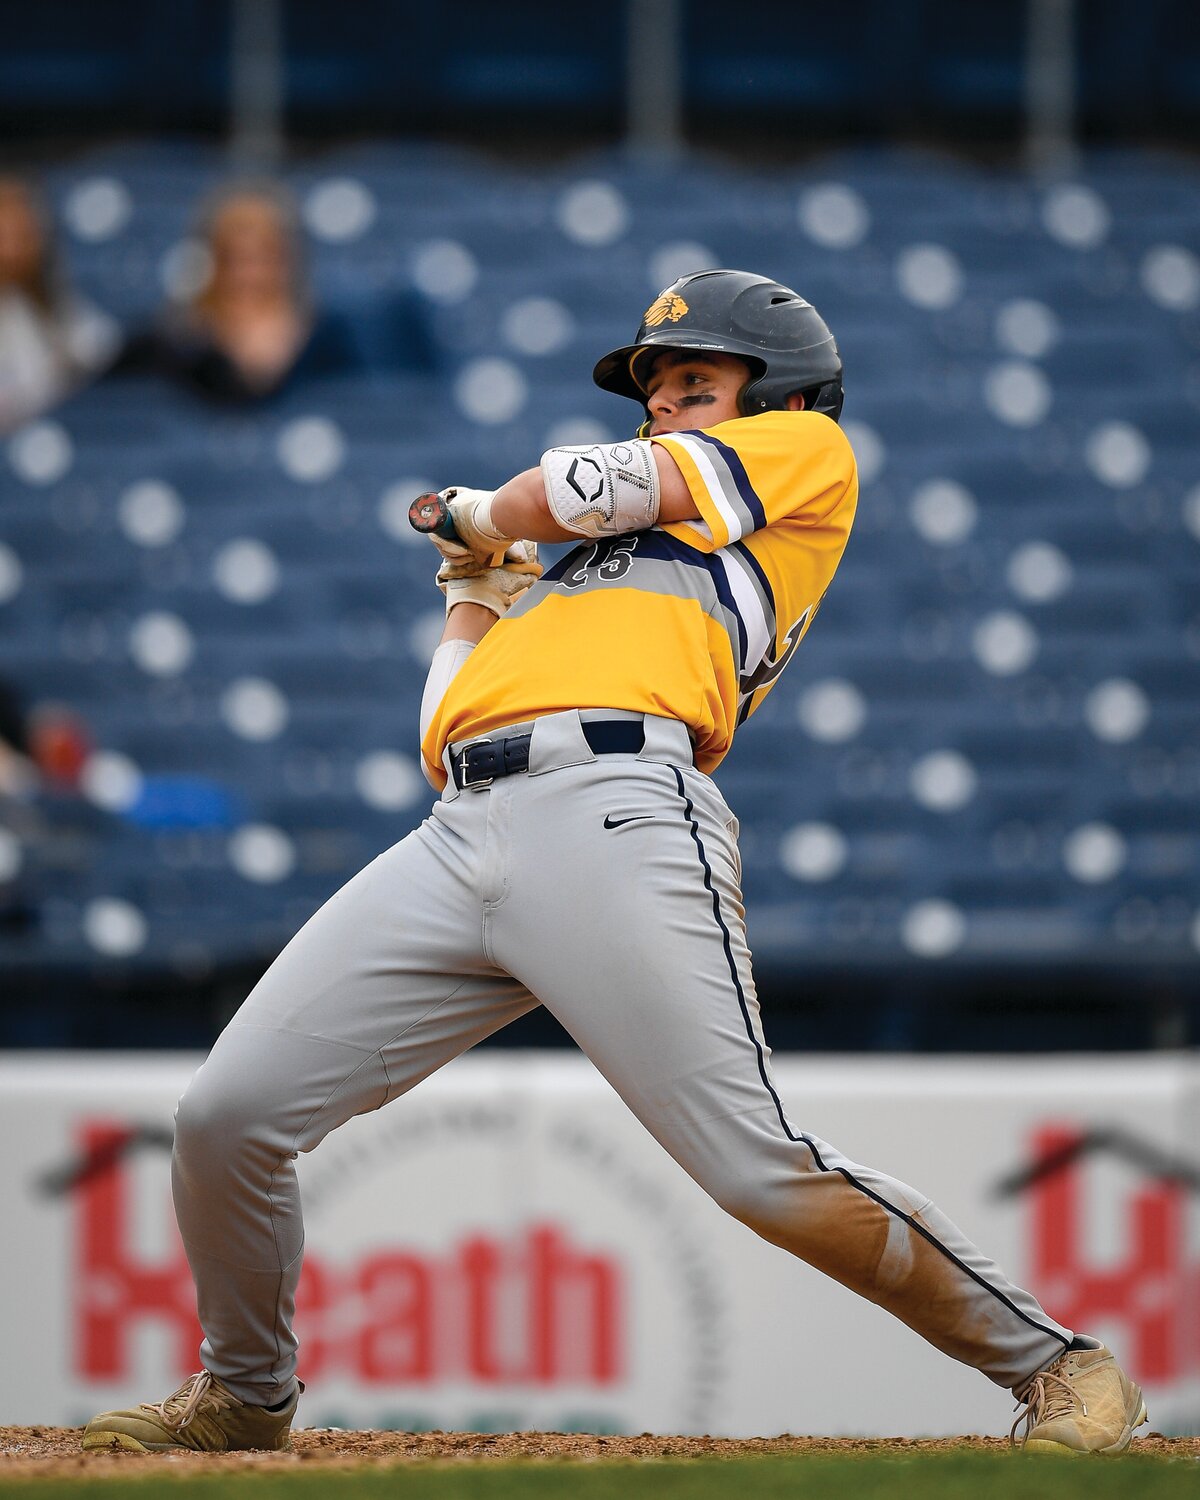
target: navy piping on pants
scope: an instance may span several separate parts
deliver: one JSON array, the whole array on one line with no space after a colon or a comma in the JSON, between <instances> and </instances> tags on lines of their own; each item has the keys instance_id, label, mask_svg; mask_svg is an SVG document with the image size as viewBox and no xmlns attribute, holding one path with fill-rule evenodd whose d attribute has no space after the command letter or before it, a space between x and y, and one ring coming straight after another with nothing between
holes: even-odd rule
<instances>
[{"instance_id":1,"label":"navy piping on pants","mask_svg":"<svg viewBox=\"0 0 1200 1500\"><path fill-rule=\"evenodd\" d=\"M769 1078L762 1046L755 1035L745 995L733 953L731 935L721 913L719 894L713 885L711 871L694 814L694 805L687 795L680 769L672 767L679 795L684 803L684 817L688 822L702 868L705 888L711 893L715 920L721 929L724 950L747 1034L755 1049L759 1074L774 1103L781 1127L789 1140L807 1147L819 1171L836 1171L855 1189L904 1222L970 1278L996 1298L1021 1320L1069 1348L1071 1342L1054 1329L1046 1328L1027 1314L956 1256L922 1224L865 1186L847 1168L827 1166L813 1142L807 1135L794 1133L788 1123L779 1097Z\"/></svg>"}]
</instances>

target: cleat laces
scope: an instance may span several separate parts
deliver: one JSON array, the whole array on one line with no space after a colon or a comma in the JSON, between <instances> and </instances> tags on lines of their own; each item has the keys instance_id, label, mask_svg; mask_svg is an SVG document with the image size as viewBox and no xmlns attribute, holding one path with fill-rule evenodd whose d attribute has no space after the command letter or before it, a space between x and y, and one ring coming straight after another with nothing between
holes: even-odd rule
<instances>
[{"instance_id":1,"label":"cleat laces","mask_svg":"<svg viewBox=\"0 0 1200 1500\"><path fill-rule=\"evenodd\" d=\"M1024 1445L1034 1428L1045 1422L1069 1415L1077 1410L1088 1416L1086 1402L1071 1381L1054 1372L1054 1366L1038 1373L1017 1398L1017 1412L1009 1436L1011 1446ZM1023 1422L1024 1429L1018 1440L1017 1429ZM1026 1405L1020 1410L1023 1401Z\"/></svg>"},{"instance_id":2,"label":"cleat laces","mask_svg":"<svg viewBox=\"0 0 1200 1500\"><path fill-rule=\"evenodd\" d=\"M157 1414L169 1430L182 1431L204 1407L216 1411L229 1409L238 1404L232 1396L214 1387L212 1373L206 1370L191 1377L172 1395L160 1403L142 1403L143 1408Z\"/></svg>"}]
</instances>

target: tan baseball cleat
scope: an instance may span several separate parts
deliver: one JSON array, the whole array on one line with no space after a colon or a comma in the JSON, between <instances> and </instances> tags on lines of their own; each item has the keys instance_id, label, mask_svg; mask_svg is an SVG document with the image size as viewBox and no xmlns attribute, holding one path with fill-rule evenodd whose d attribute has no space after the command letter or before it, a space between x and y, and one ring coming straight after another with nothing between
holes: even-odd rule
<instances>
[{"instance_id":1,"label":"tan baseball cleat","mask_svg":"<svg viewBox=\"0 0 1200 1500\"><path fill-rule=\"evenodd\" d=\"M1114 1454L1128 1448L1134 1429L1148 1420L1140 1387L1129 1380L1107 1348L1099 1344L1094 1348L1071 1348L1013 1393L1025 1407L1014 1422L1009 1440L1029 1452ZM1015 1432L1022 1422L1026 1423L1023 1437L1018 1439Z\"/></svg>"},{"instance_id":2,"label":"tan baseball cleat","mask_svg":"<svg viewBox=\"0 0 1200 1500\"><path fill-rule=\"evenodd\" d=\"M276 1412L239 1401L207 1370L190 1377L176 1392L161 1403L99 1414L83 1428L82 1449L142 1452L182 1449L210 1452L234 1450L277 1450L290 1448L290 1429L302 1387L300 1383L288 1403Z\"/></svg>"}]
</instances>

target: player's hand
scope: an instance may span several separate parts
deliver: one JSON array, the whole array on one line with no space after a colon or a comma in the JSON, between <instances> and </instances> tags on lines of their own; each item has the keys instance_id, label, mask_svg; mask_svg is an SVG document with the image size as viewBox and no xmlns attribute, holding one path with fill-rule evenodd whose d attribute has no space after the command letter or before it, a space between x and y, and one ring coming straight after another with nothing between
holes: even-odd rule
<instances>
[{"instance_id":1,"label":"player's hand","mask_svg":"<svg viewBox=\"0 0 1200 1500\"><path fill-rule=\"evenodd\" d=\"M452 486L439 492L439 496L446 504L460 543L481 561L485 560L497 567L506 548L514 539L501 535L491 523L490 508L495 492ZM457 544L438 540L439 551L447 547L452 548ZM449 552L443 551L443 555L452 556Z\"/></svg>"},{"instance_id":2,"label":"player's hand","mask_svg":"<svg viewBox=\"0 0 1200 1500\"><path fill-rule=\"evenodd\" d=\"M543 570L538 558L536 543L519 540L510 543L498 565L492 567L487 560L481 561L468 552L456 558L444 555L436 580L445 597L447 615L457 603L478 603L502 618L514 601L536 582Z\"/></svg>"}]
</instances>

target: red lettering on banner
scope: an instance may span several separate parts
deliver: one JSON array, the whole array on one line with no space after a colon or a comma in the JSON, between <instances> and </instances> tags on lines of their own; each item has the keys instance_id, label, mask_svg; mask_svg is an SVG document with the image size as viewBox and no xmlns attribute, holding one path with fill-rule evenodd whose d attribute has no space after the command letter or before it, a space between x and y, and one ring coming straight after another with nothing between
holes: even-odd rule
<instances>
[{"instance_id":1,"label":"red lettering on banner","mask_svg":"<svg viewBox=\"0 0 1200 1500\"><path fill-rule=\"evenodd\" d=\"M429 1383L454 1376L482 1384L584 1382L604 1385L620 1379L621 1276L613 1258L580 1252L557 1226L537 1225L510 1241L475 1233L442 1258L393 1251L370 1258L340 1277L328 1263L306 1258L298 1301L305 1376L316 1380L332 1366L344 1366L368 1383Z\"/></svg>"},{"instance_id":2,"label":"red lettering on banner","mask_svg":"<svg viewBox=\"0 0 1200 1500\"><path fill-rule=\"evenodd\" d=\"M428 1265L413 1254L390 1253L370 1258L361 1265L358 1280L367 1317L359 1336L357 1367L364 1381L383 1383L428 1382L433 1377L434 1319L432 1279Z\"/></svg>"},{"instance_id":3,"label":"red lettering on banner","mask_svg":"<svg viewBox=\"0 0 1200 1500\"><path fill-rule=\"evenodd\" d=\"M465 1243L459 1253L459 1264L466 1314L466 1371L474 1378L487 1383L499 1382L505 1378L495 1345L498 1330L496 1285L501 1268L499 1246L483 1237L475 1237Z\"/></svg>"},{"instance_id":4,"label":"red lettering on banner","mask_svg":"<svg viewBox=\"0 0 1200 1500\"><path fill-rule=\"evenodd\" d=\"M303 1339L303 1377L307 1380L316 1380L337 1362L337 1348L330 1317L330 1309L336 1297L335 1273L316 1256L306 1252L300 1281L297 1288L294 1326Z\"/></svg>"},{"instance_id":5,"label":"red lettering on banner","mask_svg":"<svg viewBox=\"0 0 1200 1500\"><path fill-rule=\"evenodd\" d=\"M85 1376L96 1379L121 1378L129 1372L129 1334L143 1319L165 1323L171 1331L179 1369L188 1373L196 1368L201 1332L196 1318L194 1290L185 1256L177 1238L171 1256L156 1265L139 1258L132 1243L127 1174L119 1162L84 1181L78 1192L74 1326L77 1340L76 1365ZM101 1157L130 1138L127 1126L92 1122L83 1127L79 1142L86 1158Z\"/></svg>"},{"instance_id":6,"label":"red lettering on banner","mask_svg":"<svg viewBox=\"0 0 1200 1500\"><path fill-rule=\"evenodd\" d=\"M615 1267L608 1257L584 1256L574 1253L553 1227L543 1227L530 1232L532 1300L533 1378L548 1383L560 1377L563 1359L586 1349L584 1368L572 1368L572 1375L600 1383L611 1382L617 1376L617 1287Z\"/></svg>"},{"instance_id":7,"label":"red lettering on banner","mask_svg":"<svg viewBox=\"0 0 1200 1500\"><path fill-rule=\"evenodd\" d=\"M486 1385L526 1382L610 1384L621 1377L622 1277L616 1258L578 1248L559 1225L537 1224L509 1239L473 1234L439 1256L398 1249L376 1252L343 1267L308 1253L297 1293L297 1329L301 1339L301 1373L307 1380L341 1372L370 1385L425 1385L454 1377ZM130 1201L129 1168L117 1151L109 1164L81 1184L76 1215L76 1366L83 1377L100 1380L126 1378L130 1372L130 1335L144 1321L167 1325L180 1377L195 1371L201 1337L189 1267L173 1227L171 1251L155 1264L138 1253ZM128 1126L89 1121L79 1134L84 1156L100 1160L131 1138Z\"/></svg>"},{"instance_id":8,"label":"red lettering on banner","mask_svg":"<svg viewBox=\"0 0 1200 1500\"><path fill-rule=\"evenodd\" d=\"M1082 1333L1098 1322L1119 1319L1127 1331L1128 1346L1125 1353L1134 1377L1146 1381L1172 1380L1200 1362L1200 1333L1180 1318L1189 1305L1185 1190L1177 1183L1151 1180L1128 1195L1124 1216L1128 1248L1122 1261L1098 1267L1089 1258L1083 1201L1085 1168L1078 1159L1037 1183L1033 1191L1033 1284L1047 1291L1047 1310L1066 1326ZM1036 1132L1033 1143L1035 1161L1064 1150L1080 1139L1077 1129L1051 1125Z\"/></svg>"}]
</instances>

